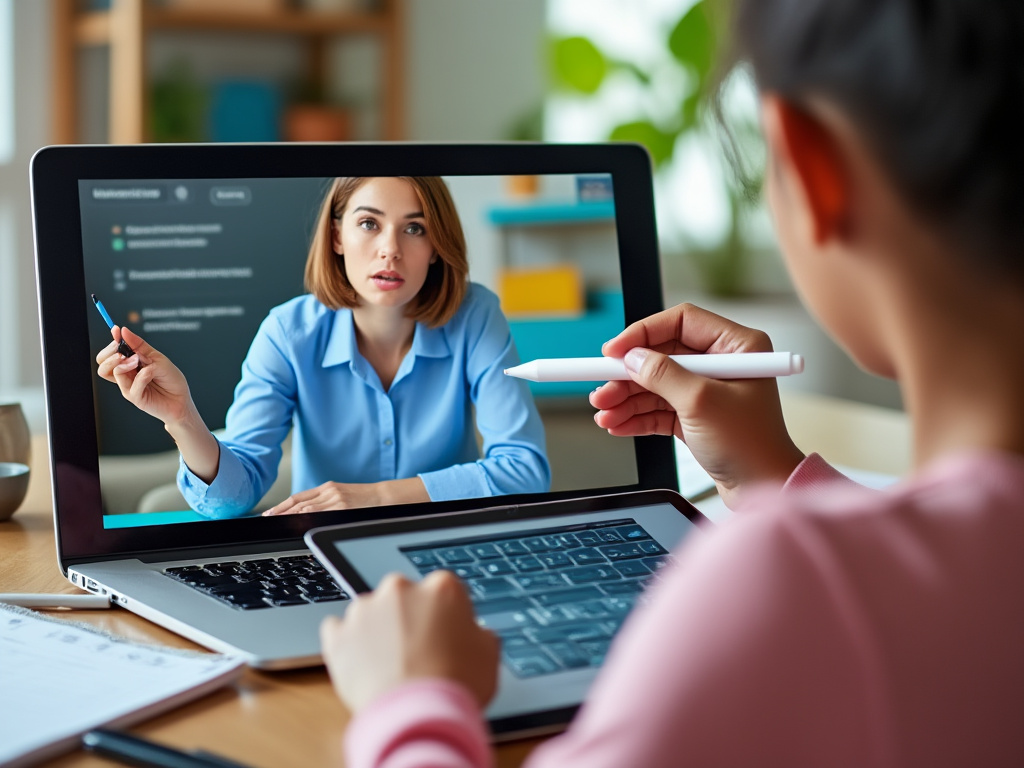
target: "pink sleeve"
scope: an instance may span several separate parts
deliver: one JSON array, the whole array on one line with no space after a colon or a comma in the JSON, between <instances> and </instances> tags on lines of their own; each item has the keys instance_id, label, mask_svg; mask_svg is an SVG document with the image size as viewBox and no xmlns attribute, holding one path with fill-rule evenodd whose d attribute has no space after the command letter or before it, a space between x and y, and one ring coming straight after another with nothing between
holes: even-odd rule
<instances>
[{"instance_id":1,"label":"pink sleeve","mask_svg":"<svg viewBox=\"0 0 1024 768\"><path fill-rule=\"evenodd\" d=\"M811 493L828 489L834 490L834 484L839 483L847 485L857 486L858 484L841 473L830 465L818 453L811 453L798 465L783 486L783 493L795 491L803 493Z\"/></svg>"},{"instance_id":2,"label":"pink sleeve","mask_svg":"<svg viewBox=\"0 0 1024 768\"><path fill-rule=\"evenodd\" d=\"M527 760L529 768L613 767L642 764L645 768L728 765L811 765L824 754L843 755L849 765L880 763L871 724L864 721L873 675L855 641L859 622L856 609L823 570L817 545L770 513L790 504L774 492L763 497L768 510L703 536L689 538L676 565L665 571L648 604L637 609L617 637L603 669L569 731L540 745ZM463 687L439 679L410 682L377 700L351 723L345 738L350 768L409 768L425 766L489 766L492 760L486 728L474 700ZM814 491L838 480L856 486L814 453L802 462L786 484L787 491Z\"/></svg>"},{"instance_id":3,"label":"pink sleeve","mask_svg":"<svg viewBox=\"0 0 1024 768\"><path fill-rule=\"evenodd\" d=\"M849 601L837 595L799 542L773 520L752 516L685 545L678 564L666 570L649 603L636 610L615 640L605 666L568 732L537 747L527 763L528 768L617 767L674 768L753 765L820 765L822 755L843 756L829 762L834 766L879 764L875 734L864 716L875 676L851 636Z\"/></svg>"},{"instance_id":4,"label":"pink sleeve","mask_svg":"<svg viewBox=\"0 0 1024 768\"><path fill-rule=\"evenodd\" d=\"M423 766L461 768L485 768L493 764L487 730L476 701L464 687L451 681L436 679L422 679L409 682L383 695L357 715L350 723L345 735L346 765L350 768L419 768Z\"/></svg>"}]
</instances>

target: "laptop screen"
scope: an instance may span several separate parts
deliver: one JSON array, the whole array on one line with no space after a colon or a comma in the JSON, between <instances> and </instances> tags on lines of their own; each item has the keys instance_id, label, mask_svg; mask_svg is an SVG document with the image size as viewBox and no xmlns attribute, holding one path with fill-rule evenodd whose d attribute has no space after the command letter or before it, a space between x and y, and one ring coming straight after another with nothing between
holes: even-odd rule
<instances>
[{"instance_id":1,"label":"laptop screen","mask_svg":"<svg viewBox=\"0 0 1024 768\"><path fill-rule=\"evenodd\" d=\"M504 375L504 369L538 358L592 356L626 325L662 309L650 162L643 149L633 145L414 144L73 146L44 148L32 160L32 193L42 347L60 561L124 554L295 541L314 526L678 486L672 437L613 438L595 425L588 397L596 382L534 383ZM97 358L112 341L107 319L144 350L170 361L202 427L217 438L215 468L188 465L155 410L139 407L100 374ZM294 500L326 488L335 492L327 511L265 516L264 512L298 511ZM405 202L397 213L387 201L392 193ZM386 187L385 203L367 199Z\"/></svg>"},{"instance_id":2,"label":"laptop screen","mask_svg":"<svg viewBox=\"0 0 1024 768\"><path fill-rule=\"evenodd\" d=\"M112 342L106 319L92 307L94 294L113 322L134 332L181 370L200 417L220 440L222 484L191 476L161 420L128 401L114 383L92 376L104 528L150 526L258 515L324 483L371 484L419 476L433 501L636 485L638 478L632 441L611 437L595 426L587 395L597 384L524 382L503 375L504 367L539 358L598 356L603 343L625 327L612 176L588 174L446 176L415 194L448 198L429 223L423 212L400 232L407 250L392 258L409 264L417 235L443 251L455 232L462 232L469 287L448 321L418 320L415 338L397 372L374 369L358 314L404 289L405 277L377 267L389 258L376 253L366 288L359 284L363 268L331 242L326 256L318 229L350 226L361 233L385 231L384 211L360 203L359 193L381 179L251 178L80 180L79 185L85 288L91 350L97 353ZM318 258L356 289L355 308L324 306L337 296L303 278ZM342 216L341 190L357 189Z\"/></svg>"}]
</instances>

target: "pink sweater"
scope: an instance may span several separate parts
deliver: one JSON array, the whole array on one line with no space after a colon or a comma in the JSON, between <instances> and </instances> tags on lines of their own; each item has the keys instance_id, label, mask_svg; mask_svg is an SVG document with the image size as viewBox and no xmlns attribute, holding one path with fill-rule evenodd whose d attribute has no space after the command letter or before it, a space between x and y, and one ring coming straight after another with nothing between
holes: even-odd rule
<instances>
[{"instance_id":1,"label":"pink sweater","mask_svg":"<svg viewBox=\"0 0 1024 768\"><path fill-rule=\"evenodd\" d=\"M798 467L781 493L763 491L748 498L742 512L707 535L689 537L647 605L637 609L621 631L584 706L567 732L542 744L528 759L529 768L656 766L1024 766L1024 457L975 453L946 458L914 478L881 493L856 486L813 454ZM491 765L486 725L468 692L447 680L419 680L388 693L358 715L345 734L349 768Z\"/></svg>"}]
</instances>

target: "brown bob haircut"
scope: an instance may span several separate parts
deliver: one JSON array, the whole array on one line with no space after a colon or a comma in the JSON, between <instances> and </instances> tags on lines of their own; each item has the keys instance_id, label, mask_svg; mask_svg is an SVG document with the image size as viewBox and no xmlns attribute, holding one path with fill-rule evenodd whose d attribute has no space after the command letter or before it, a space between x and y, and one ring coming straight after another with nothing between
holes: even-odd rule
<instances>
[{"instance_id":1,"label":"brown bob haircut","mask_svg":"<svg viewBox=\"0 0 1024 768\"><path fill-rule=\"evenodd\" d=\"M398 177L412 185L422 205L427 235L438 258L430 265L424 285L409 307L408 316L435 328L448 322L458 309L467 290L468 266L465 239L457 211L446 184L440 177ZM333 246L333 220L341 218L352 195L369 177L340 177L334 179L319 211L306 264L304 277L306 289L325 306L333 310L358 306L359 298L347 276L342 255L335 252Z\"/></svg>"}]
</instances>

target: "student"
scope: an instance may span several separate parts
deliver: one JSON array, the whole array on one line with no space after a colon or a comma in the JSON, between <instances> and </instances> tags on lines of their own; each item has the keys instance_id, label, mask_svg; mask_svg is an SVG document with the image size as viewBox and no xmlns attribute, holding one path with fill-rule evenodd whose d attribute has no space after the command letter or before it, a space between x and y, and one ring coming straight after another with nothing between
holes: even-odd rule
<instances>
[{"instance_id":1,"label":"student","mask_svg":"<svg viewBox=\"0 0 1024 768\"><path fill-rule=\"evenodd\" d=\"M803 456L786 433L774 381L709 381L672 365L664 353L762 351L771 348L768 337L686 304L632 325L604 347L606 355L625 356L633 381L606 384L592 395L598 425L617 435L672 433L684 438L738 515L706 535L689 537L647 602L627 621L581 711L567 732L538 747L528 766L1024 766L1024 260L1020 181L1024 174L1024 5L994 0L737 0L734 43L756 77L768 154L767 191L788 269L809 310L862 367L899 382L913 430L913 473L886 492L856 487L814 454ZM415 585L393 576L322 629L323 649L336 690L355 715L346 734L348 766L485 766L491 759L480 709L494 692L497 641L473 623L471 606L455 577L438 571Z\"/></svg>"},{"instance_id":2,"label":"student","mask_svg":"<svg viewBox=\"0 0 1024 768\"><path fill-rule=\"evenodd\" d=\"M508 325L492 292L467 281L466 245L456 209L443 179L434 177L335 178L321 206L305 270L307 293L271 310L258 331L244 362L222 440L214 437L193 404L185 378L172 362L127 328L113 327L114 342L97 355L100 376L117 384L126 399L163 422L181 452L178 485L191 508L213 519L247 514L273 483L282 454L281 444L293 427L293 496L263 514L294 514L322 510L547 491L550 481L542 424L526 384L503 375L503 369L519 362ZM126 360L116 353L120 335L137 353ZM484 447L482 459L474 431L473 406Z\"/></svg>"}]
</instances>

